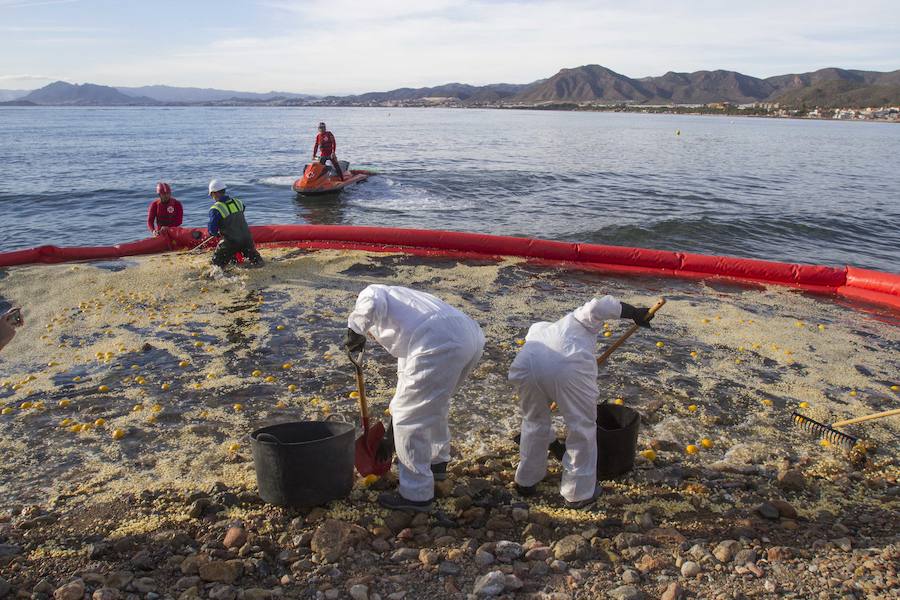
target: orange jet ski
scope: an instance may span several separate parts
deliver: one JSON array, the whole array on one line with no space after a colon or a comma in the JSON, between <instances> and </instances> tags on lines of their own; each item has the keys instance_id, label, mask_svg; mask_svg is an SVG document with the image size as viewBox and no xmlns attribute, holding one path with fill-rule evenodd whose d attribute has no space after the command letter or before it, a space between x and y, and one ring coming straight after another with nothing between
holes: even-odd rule
<instances>
[{"instance_id":1,"label":"orange jet ski","mask_svg":"<svg viewBox=\"0 0 900 600\"><path fill-rule=\"evenodd\" d=\"M335 193L350 185L364 181L371 175L375 175L375 171L363 170L350 170L348 161L339 161L343 174L343 179L338 178L337 173L331 165L327 166L314 161L304 167L303 175L293 183L292 187L295 192L302 195L313 195Z\"/></svg>"}]
</instances>

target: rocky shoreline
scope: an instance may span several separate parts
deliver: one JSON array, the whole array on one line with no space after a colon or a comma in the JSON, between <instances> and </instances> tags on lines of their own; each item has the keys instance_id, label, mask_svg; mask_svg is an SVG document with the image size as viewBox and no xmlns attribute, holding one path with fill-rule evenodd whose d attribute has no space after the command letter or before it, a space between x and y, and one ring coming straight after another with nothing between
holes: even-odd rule
<instances>
[{"instance_id":1,"label":"rocky shoreline","mask_svg":"<svg viewBox=\"0 0 900 600\"><path fill-rule=\"evenodd\" d=\"M221 483L192 493L159 490L84 509L68 508L75 501L62 497L50 506L7 507L0 518L0 597L37 600L158 600L162 599L261 600L284 598L394 600L425 598L613 598L617 600L699 598L894 598L900 593L897 566L900 555L900 527L897 520L900 491L892 458L859 470L814 474L810 461L783 462L775 472L758 465L721 469L692 466L682 461L682 453L659 442L654 463L642 458L636 470L620 481L604 482L604 494L590 511L562 509L557 495L558 467L539 487L539 496L525 500L511 489L516 447L503 443L452 462L449 480L438 483L438 509L431 515L383 511L374 506L376 492L396 484L392 477L372 482L360 479L348 500L304 512L266 506L251 489L233 489ZM806 507L838 495L847 501L833 510L806 511ZM250 461L249 456L235 455L234 461Z\"/></svg>"}]
</instances>

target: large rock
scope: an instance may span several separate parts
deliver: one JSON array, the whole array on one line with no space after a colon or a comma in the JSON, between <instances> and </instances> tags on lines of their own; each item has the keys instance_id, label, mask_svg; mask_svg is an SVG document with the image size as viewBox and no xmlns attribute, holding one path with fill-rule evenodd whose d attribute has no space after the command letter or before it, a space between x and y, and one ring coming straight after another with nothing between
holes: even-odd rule
<instances>
[{"instance_id":1,"label":"large rock","mask_svg":"<svg viewBox=\"0 0 900 600\"><path fill-rule=\"evenodd\" d=\"M402 511L393 511L384 519L385 523L385 526L389 528L395 534L408 527L412 521L413 515Z\"/></svg>"},{"instance_id":2,"label":"large rock","mask_svg":"<svg viewBox=\"0 0 900 600\"><path fill-rule=\"evenodd\" d=\"M509 563L519 559L524 555L524 550L521 544L510 541L502 540L497 543L494 552L497 559L501 562Z\"/></svg>"},{"instance_id":3,"label":"large rock","mask_svg":"<svg viewBox=\"0 0 900 600\"><path fill-rule=\"evenodd\" d=\"M4 598L11 590L11 585L4 578L0 577L0 598Z\"/></svg>"},{"instance_id":4,"label":"large rock","mask_svg":"<svg viewBox=\"0 0 900 600\"><path fill-rule=\"evenodd\" d=\"M236 587L226 584L220 583L213 586L208 593L210 600L235 600L237 596L238 592Z\"/></svg>"},{"instance_id":5,"label":"large rock","mask_svg":"<svg viewBox=\"0 0 900 600\"><path fill-rule=\"evenodd\" d=\"M477 597L487 597L498 596L504 591L506 584L506 576L502 571L496 570L488 573L478 578L475 582L473 592Z\"/></svg>"},{"instance_id":6,"label":"large rock","mask_svg":"<svg viewBox=\"0 0 900 600\"><path fill-rule=\"evenodd\" d=\"M741 550L741 544L735 540L724 540L719 543L713 551L713 555L722 563L728 563L732 561L736 553Z\"/></svg>"},{"instance_id":7,"label":"large rock","mask_svg":"<svg viewBox=\"0 0 900 600\"><path fill-rule=\"evenodd\" d=\"M138 592L144 594L155 591L157 586L155 580L150 577L140 577L142 578L135 579L132 583L133 588Z\"/></svg>"},{"instance_id":8,"label":"large rock","mask_svg":"<svg viewBox=\"0 0 900 600\"><path fill-rule=\"evenodd\" d=\"M648 541L647 537L639 533L621 532L612 539L618 550L623 550L627 548L631 548L645 545Z\"/></svg>"},{"instance_id":9,"label":"large rock","mask_svg":"<svg viewBox=\"0 0 900 600\"><path fill-rule=\"evenodd\" d=\"M238 559L225 561L215 560L205 563L200 563L198 571L199 575L204 581L228 584L233 584L243 574L243 562Z\"/></svg>"},{"instance_id":10,"label":"large rock","mask_svg":"<svg viewBox=\"0 0 900 600\"><path fill-rule=\"evenodd\" d=\"M242 600L269 600L273 595L272 591L267 589L259 588L251 588L243 590Z\"/></svg>"},{"instance_id":11,"label":"large rock","mask_svg":"<svg viewBox=\"0 0 900 600\"><path fill-rule=\"evenodd\" d=\"M624 585L613 589L608 592L609 597L615 600L640 600L644 598L644 594L639 589L632 585Z\"/></svg>"},{"instance_id":12,"label":"large rock","mask_svg":"<svg viewBox=\"0 0 900 600\"><path fill-rule=\"evenodd\" d=\"M701 568L699 564L693 561L685 561L681 567L681 574L686 578L693 578L701 572Z\"/></svg>"},{"instance_id":13,"label":"large rock","mask_svg":"<svg viewBox=\"0 0 900 600\"><path fill-rule=\"evenodd\" d=\"M805 477L799 469L787 469L778 473L777 478L777 482L778 486L785 490L798 492L804 490L806 483Z\"/></svg>"},{"instance_id":14,"label":"large rock","mask_svg":"<svg viewBox=\"0 0 900 600\"><path fill-rule=\"evenodd\" d=\"M671 582L667 587L661 597L661 600L680 600L684 595L684 591L681 585L677 582Z\"/></svg>"},{"instance_id":15,"label":"large rock","mask_svg":"<svg viewBox=\"0 0 900 600\"><path fill-rule=\"evenodd\" d=\"M232 526L227 531L223 542L224 548L240 548L246 543L248 538L246 530L242 527L238 526Z\"/></svg>"},{"instance_id":16,"label":"large rock","mask_svg":"<svg viewBox=\"0 0 900 600\"><path fill-rule=\"evenodd\" d=\"M789 519L796 519L798 516L796 509L789 503L783 500L775 499L770 501L770 502L778 511L781 517Z\"/></svg>"},{"instance_id":17,"label":"large rock","mask_svg":"<svg viewBox=\"0 0 900 600\"><path fill-rule=\"evenodd\" d=\"M85 592L85 585L82 579L77 579L58 588L54 591L54 600L82 600Z\"/></svg>"},{"instance_id":18,"label":"large rock","mask_svg":"<svg viewBox=\"0 0 900 600\"><path fill-rule=\"evenodd\" d=\"M368 586L361 584L357 584L350 587L349 594L353 600L368 600L369 596L368 590Z\"/></svg>"},{"instance_id":19,"label":"large rock","mask_svg":"<svg viewBox=\"0 0 900 600\"><path fill-rule=\"evenodd\" d=\"M756 511L762 516L767 519L776 520L780 517L780 512L774 505L769 502L762 502L758 507L757 505Z\"/></svg>"},{"instance_id":20,"label":"large rock","mask_svg":"<svg viewBox=\"0 0 900 600\"><path fill-rule=\"evenodd\" d=\"M586 558L590 552L590 544L581 535L573 534L560 539L554 546L554 559L565 561L571 561L580 558Z\"/></svg>"},{"instance_id":21,"label":"large rock","mask_svg":"<svg viewBox=\"0 0 900 600\"><path fill-rule=\"evenodd\" d=\"M121 594L119 590L112 588L105 587L101 587L93 592L92 596L92 600L118 600L121 598Z\"/></svg>"},{"instance_id":22,"label":"large rock","mask_svg":"<svg viewBox=\"0 0 900 600\"><path fill-rule=\"evenodd\" d=\"M333 519L328 519L316 529L311 541L311 549L326 562L331 563L335 562L347 553L355 539L353 526L345 522Z\"/></svg>"}]
</instances>

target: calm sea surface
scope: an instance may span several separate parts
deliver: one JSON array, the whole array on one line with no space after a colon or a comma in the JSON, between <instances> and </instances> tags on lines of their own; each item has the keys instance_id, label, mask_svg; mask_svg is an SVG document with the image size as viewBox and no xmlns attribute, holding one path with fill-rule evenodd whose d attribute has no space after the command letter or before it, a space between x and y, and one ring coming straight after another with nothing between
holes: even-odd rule
<instances>
[{"instance_id":1,"label":"calm sea surface","mask_svg":"<svg viewBox=\"0 0 900 600\"><path fill-rule=\"evenodd\" d=\"M846 264L900 272L900 127L886 124L602 113L434 109L196 108L1 108L0 113L0 251L45 244L92 245L129 241L146 236L146 209L158 180L168 181L185 207L185 225L204 225L209 204L205 187L212 177L225 180L233 194L245 201L250 223L350 224L450 229L815 263ZM325 119L338 140L338 156L355 166L376 169L381 175L331 198L299 199L289 188L311 153L317 121Z\"/></svg>"}]
</instances>

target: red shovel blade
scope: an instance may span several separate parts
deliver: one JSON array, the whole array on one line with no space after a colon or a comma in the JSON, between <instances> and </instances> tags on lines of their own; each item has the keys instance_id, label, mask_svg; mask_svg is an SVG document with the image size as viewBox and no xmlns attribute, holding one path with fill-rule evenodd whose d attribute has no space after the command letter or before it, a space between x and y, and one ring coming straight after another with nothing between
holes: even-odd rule
<instances>
[{"instance_id":1,"label":"red shovel blade","mask_svg":"<svg viewBox=\"0 0 900 600\"><path fill-rule=\"evenodd\" d=\"M367 429L355 442L355 465L357 470L361 476L376 475L381 476L390 470L391 466L391 460L379 461L376 457L376 452L381 441L384 437L385 433L384 425L379 421Z\"/></svg>"}]
</instances>

